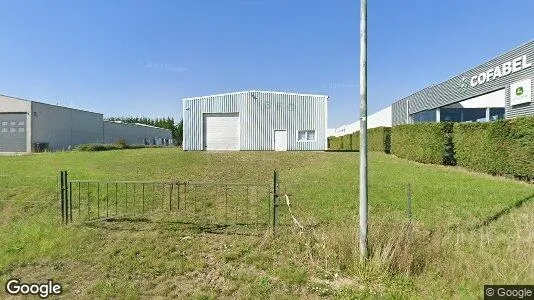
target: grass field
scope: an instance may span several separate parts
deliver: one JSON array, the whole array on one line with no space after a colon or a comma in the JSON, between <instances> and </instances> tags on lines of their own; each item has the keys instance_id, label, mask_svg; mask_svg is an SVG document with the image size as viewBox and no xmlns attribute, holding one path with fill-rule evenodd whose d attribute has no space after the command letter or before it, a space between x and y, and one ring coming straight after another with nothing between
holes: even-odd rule
<instances>
[{"instance_id":1,"label":"grass field","mask_svg":"<svg viewBox=\"0 0 534 300\"><path fill-rule=\"evenodd\" d=\"M184 152L178 149L140 149L90 153L86 152L51 153L0 158L0 281L19 276L26 282L43 282L50 277L64 285L66 298L193 298L200 299L223 298L360 298L364 297L415 298L481 298L483 284L514 284L534 282L534 187L525 183L473 173L457 168L420 164L377 153L370 153L369 175L370 215L370 260L366 265L359 263L357 237L358 205L358 152L243 152L229 153L207 152ZM230 231L212 232L203 227L172 222L158 222L157 216L150 219L83 223L61 226L56 187L57 172L68 169L71 178L107 180L177 180L271 184L273 169L280 172L282 190L291 194L292 211L305 228L302 233L290 220L286 208L281 211L283 225L274 237L266 227L261 234L236 234ZM412 191L412 222L406 217L407 189L409 183Z\"/></svg>"}]
</instances>

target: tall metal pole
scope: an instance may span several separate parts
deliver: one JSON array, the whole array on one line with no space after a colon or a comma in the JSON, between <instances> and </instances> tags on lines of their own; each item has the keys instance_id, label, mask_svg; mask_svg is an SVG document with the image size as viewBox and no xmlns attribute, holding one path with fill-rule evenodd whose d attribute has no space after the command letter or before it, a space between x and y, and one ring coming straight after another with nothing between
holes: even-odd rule
<instances>
[{"instance_id":1,"label":"tall metal pole","mask_svg":"<svg viewBox=\"0 0 534 300\"><path fill-rule=\"evenodd\" d=\"M360 15L360 181L359 194L360 198L359 217L360 218L359 231L360 259L364 261L367 257L367 242L368 220L368 176L367 178L368 171L367 162L368 158L367 147L367 0L361 0Z\"/></svg>"}]
</instances>

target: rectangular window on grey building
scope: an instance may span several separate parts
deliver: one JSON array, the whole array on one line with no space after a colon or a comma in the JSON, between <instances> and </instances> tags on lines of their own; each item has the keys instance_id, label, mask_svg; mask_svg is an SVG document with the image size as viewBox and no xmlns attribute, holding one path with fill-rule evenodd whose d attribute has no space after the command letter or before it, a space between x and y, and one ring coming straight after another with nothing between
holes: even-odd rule
<instances>
[{"instance_id":1,"label":"rectangular window on grey building","mask_svg":"<svg viewBox=\"0 0 534 300\"><path fill-rule=\"evenodd\" d=\"M434 109L430 110L428 110L416 113L412 115L413 123L432 122L436 122L436 110Z\"/></svg>"},{"instance_id":2,"label":"rectangular window on grey building","mask_svg":"<svg viewBox=\"0 0 534 300\"><path fill-rule=\"evenodd\" d=\"M464 108L462 109L463 117L462 121L465 122L485 122L486 120L486 108Z\"/></svg>"},{"instance_id":3,"label":"rectangular window on grey building","mask_svg":"<svg viewBox=\"0 0 534 300\"><path fill-rule=\"evenodd\" d=\"M505 111L505 109L503 108L490 108L490 121L494 121L504 119Z\"/></svg>"},{"instance_id":4,"label":"rectangular window on grey building","mask_svg":"<svg viewBox=\"0 0 534 300\"><path fill-rule=\"evenodd\" d=\"M448 122L461 122L462 120L462 114L461 109L457 108L441 108L440 111L440 115L441 121Z\"/></svg>"},{"instance_id":5,"label":"rectangular window on grey building","mask_svg":"<svg viewBox=\"0 0 534 300\"><path fill-rule=\"evenodd\" d=\"M307 130L305 131L298 131L298 141L314 141L315 139L315 131L313 130Z\"/></svg>"}]
</instances>

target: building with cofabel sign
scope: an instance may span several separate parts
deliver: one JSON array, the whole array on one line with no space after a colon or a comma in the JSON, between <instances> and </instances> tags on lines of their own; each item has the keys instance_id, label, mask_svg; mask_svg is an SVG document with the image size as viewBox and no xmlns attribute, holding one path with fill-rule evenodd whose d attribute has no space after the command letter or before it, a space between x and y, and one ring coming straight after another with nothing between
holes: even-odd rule
<instances>
[{"instance_id":1,"label":"building with cofabel sign","mask_svg":"<svg viewBox=\"0 0 534 300\"><path fill-rule=\"evenodd\" d=\"M534 39L493 59L443 82L428 87L393 103L391 108L392 114L392 126L403 124L446 121L457 122L486 122L501 119L507 119L522 116L534 115L533 91L534 73Z\"/></svg>"}]
</instances>

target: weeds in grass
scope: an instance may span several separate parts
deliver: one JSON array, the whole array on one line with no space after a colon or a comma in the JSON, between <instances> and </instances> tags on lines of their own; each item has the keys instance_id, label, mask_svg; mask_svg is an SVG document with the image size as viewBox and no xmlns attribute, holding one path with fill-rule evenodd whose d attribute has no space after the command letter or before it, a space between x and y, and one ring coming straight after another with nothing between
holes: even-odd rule
<instances>
[{"instance_id":1,"label":"weeds in grass","mask_svg":"<svg viewBox=\"0 0 534 300\"><path fill-rule=\"evenodd\" d=\"M125 151L53 153L20 157L0 158L0 167L5 173L0 182L0 282L14 276L35 282L51 277L65 284L65 297L72 298L219 298L309 298L325 297L330 298L480 298L483 284L499 283L514 284L534 282L534 202L528 200L534 191L527 184L441 167L418 164L371 152L370 196L369 261L360 263L357 221L357 161L351 153L208 153L184 152L170 148ZM82 225L59 226L59 205L56 192L56 170L65 168L74 178L108 180L171 180L184 178L195 181L270 182L273 168L281 170L281 181L292 195L293 213L305 228L302 234L292 221L285 206L280 207L280 226L275 237L270 233L241 235L237 233L248 229L224 228L176 222L175 216L149 215L152 220L116 219ZM413 221L410 227L405 218L405 182L413 183ZM27 174L45 177L28 179Z\"/></svg>"},{"instance_id":2,"label":"weeds in grass","mask_svg":"<svg viewBox=\"0 0 534 300\"><path fill-rule=\"evenodd\" d=\"M420 274L424 269L425 262L433 259L436 249L433 244L429 242L429 231L415 223L402 223L390 221L373 223L370 229L373 234L370 236L367 262L360 261L359 239L356 226L334 226L321 229L313 229L302 236L305 253L310 265L326 271L327 278L335 278L337 273L349 273L361 275L366 274L378 274L392 276L401 274L406 275Z\"/></svg>"}]
</instances>

